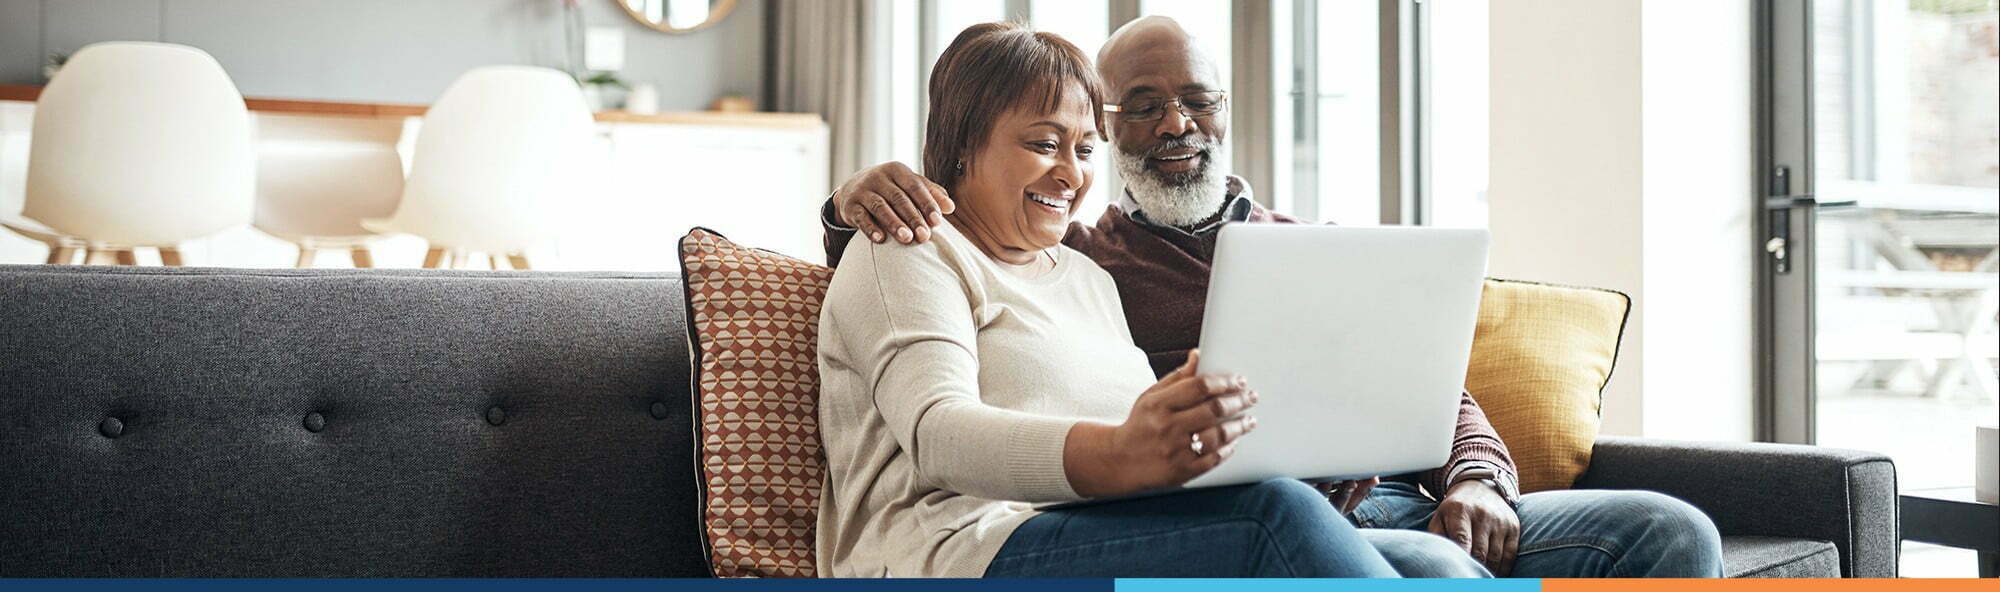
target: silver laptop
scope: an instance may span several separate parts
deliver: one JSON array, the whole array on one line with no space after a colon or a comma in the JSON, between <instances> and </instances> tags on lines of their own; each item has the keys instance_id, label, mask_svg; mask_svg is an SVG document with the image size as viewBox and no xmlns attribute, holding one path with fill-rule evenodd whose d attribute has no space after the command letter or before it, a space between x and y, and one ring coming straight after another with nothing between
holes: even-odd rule
<instances>
[{"instance_id":1,"label":"silver laptop","mask_svg":"<svg viewBox=\"0 0 2000 592\"><path fill-rule=\"evenodd\" d=\"M1233 457L1185 485L1190 488L1240 484L1281 477L1315 480L1361 478L1435 468L1445 464L1451 447L1485 273L1488 239L1486 230L1407 227L1372 228L1240 223L1223 227L1214 258L1200 343L1199 372L1241 374L1260 395L1260 403L1249 411L1258 418L1258 429L1239 440Z\"/></svg>"}]
</instances>

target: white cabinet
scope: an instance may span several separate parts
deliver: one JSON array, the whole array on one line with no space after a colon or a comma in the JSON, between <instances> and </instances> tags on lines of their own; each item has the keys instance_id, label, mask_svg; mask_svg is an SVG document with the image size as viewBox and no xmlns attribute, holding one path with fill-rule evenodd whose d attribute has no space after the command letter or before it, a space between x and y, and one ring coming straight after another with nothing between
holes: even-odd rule
<instances>
[{"instance_id":1,"label":"white cabinet","mask_svg":"<svg viewBox=\"0 0 2000 592\"><path fill-rule=\"evenodd\" d=\"M829 193L828 128L815 117L792 114L671 113L652 117L601 114L589 168L578 175L572 191L557 198L564 204L556 241L528 252L539 270L677 271L677 241L690 227L705 226L744 244L816 262L824 261L817 208ZM293 245L246 226L182 245L188 265L239 267L291 267L298 253ZM18 213L20 181L25 175L26 147L33 103L0 101L6 125L0 127L0 192L10 192L0 203ZM356 136L395 146L407 164L422 118L408 117L398 138L340 133L341 122L379 129L381 118L325 115L329 137L302 141L331 149L353 149ZM418 267L427 247L421 239L403 236L380 239L374 246L377 267ZM47 255L40 243L0 231L0 263L39 263ZM320 258L320 265L344 266L346 257L332 254ZM257 117L303 117L297 114L252 113ZM139 254L141 263L155 263L149 250Z\"/></svg>"},{"instance_id":2,"label":"white cabinet","mask_svg":"<svg viewBox=\"0 0 2000 592\"><path fill-rule=\"evenodd\" d=\"M602 136L607 154L600 177L604 186L587 194L588 204L579 204L580 216L558 245L564 268L596 268L630 270L678 269L675 241L690 228L701 225L740 243L816 262L824 262L817 208L828 194L827 132L823 124L804 127L605 123Z\"/></svg>"}]
</instances>

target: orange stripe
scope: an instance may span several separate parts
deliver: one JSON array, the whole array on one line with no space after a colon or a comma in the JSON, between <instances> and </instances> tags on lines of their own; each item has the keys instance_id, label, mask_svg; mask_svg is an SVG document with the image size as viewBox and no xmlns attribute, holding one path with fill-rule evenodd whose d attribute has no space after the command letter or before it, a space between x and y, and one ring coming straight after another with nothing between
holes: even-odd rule
<instances>
[{"instance_id":1,"label":"orange stripe","mask_svg":"<svg viewBox=\"0 0 2000 592\"><path fill-rule=\"evenodd\" d=\"M1741 592L1864 592L1887 591L1936 592L1993 592L2000 589L2000 584L1992 580L1964 579L1740 579L1714 580L1664 579L1645 580L1634 579L1548 579L1543 581L1543 592L1691 592L1714 591Z\"/></svg>"}]
</instances>

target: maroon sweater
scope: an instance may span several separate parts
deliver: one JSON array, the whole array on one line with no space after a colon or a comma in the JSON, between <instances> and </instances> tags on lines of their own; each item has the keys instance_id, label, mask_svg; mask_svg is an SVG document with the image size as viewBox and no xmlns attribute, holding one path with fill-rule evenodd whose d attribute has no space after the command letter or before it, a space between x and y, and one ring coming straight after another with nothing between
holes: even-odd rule
<instances>
[{"instance_id":1,"label":"maroon sweater","mask_svg":"<svg viewBox=\"0 0 2000 592\"><path fill-rule=\"evenodd\" d=\"M1181 365L1199 340L1212 259L1220 227L1229 222L1300 223L1291 217L1269 211L1254 202L1233 178L1230 201L1217 219L1189 230L1150 223L1140 214L1128 214L1120 204L1113 204L1093 226L1072 222L1062 243L1088 256L1111 275L1117 287L1135 344L1147 354L1157 377ZM1517 473L1507 450L1477 403L1467 394L1462 394L1453 447L1446 466L1415 474L1400 476L1396 479L1419 483L1439 497L1459 471L1482 469L1491 472L1507 500L1518 499ZM829 202L822 212L827 260L835 266L856 231L834 225Z\"/></svg>"}]
</instances>

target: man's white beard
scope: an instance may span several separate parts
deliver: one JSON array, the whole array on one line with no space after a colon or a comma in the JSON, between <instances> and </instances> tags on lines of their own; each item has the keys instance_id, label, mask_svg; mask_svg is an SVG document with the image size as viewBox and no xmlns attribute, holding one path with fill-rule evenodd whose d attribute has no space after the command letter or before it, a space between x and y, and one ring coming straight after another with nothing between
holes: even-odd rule
<instances>
[{"instance_id":1,"label":"man's white beard","mask_svg":"<svg viewBox=\"0 0 2000 592\"><path fill-rule=\"evenodd\" d=\"M1221 208L1226 197L1228 171L1225 164L1229 159L1227 144L1219 143L1210 149L1200 168L1184 175L1185 182L1177 183L1165 178L1163 174L1146 168L1146 157L1113 149L1113 159L1125 187L1146 217L1154 223L1180 227L1188 227L1214 216Z\"/></svg>"}]
</instances>

